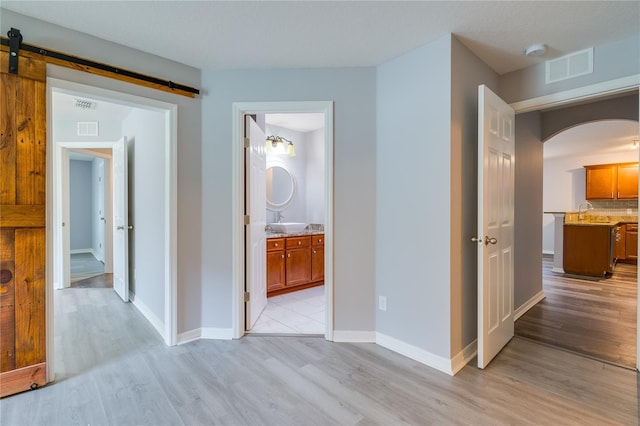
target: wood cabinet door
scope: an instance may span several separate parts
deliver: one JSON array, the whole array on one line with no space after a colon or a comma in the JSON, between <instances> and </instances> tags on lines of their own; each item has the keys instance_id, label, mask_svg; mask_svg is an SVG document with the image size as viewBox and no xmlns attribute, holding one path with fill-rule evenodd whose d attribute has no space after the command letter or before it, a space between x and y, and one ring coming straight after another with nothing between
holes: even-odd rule
<instances>
[{"instance_id":1,"label":"wood cabinet door","mask_svg":"<svg viewBox=\"0 0 640 426\"><path fill-rule=\"evenodd\" d=\"M0 277L0 397L41 386L46 383L46 320L45 311L46 285L45 278L46 232L45 228L46 176L46 64L42 61L19 57L19 75L8 74L8 52L2 51L0 57Z\"/></svg>"},{"instance_id":2,"label":"wood cabinet door","mask_svg":"<svg viewBox=\"0 0 640 426\"><path fill-rule=\"evenodd\" d=\"M305 248L297 249L291 249L286 251L286 286L293 286L308 283L311 279L311 251L309 247Z\"/></svg>"},{"instance_id":3,"label":"wood cabinet door","mask_svg":"<svg viewBox=\"0 0 640 426\"><path fill-rule=\"evenodd\" d=\"M617 171L617 199L638 199L638 163L630 164L619 165Z\"/></svg>"},{"instance_id":4,"label":"wood cabinet door","mask_svg":"<svg viewBox=\"0 0 640 426\"><path fill-rule=\"evenodd\" d=\"M586 166L586 199L614 199L615 194L614 192L615 188L616 168L612 165L599 165L597 166Z\"/></svg>"},{"instance_id":5,"label":"wood cabinet door","mask_svg":"<svg viewBox=\"0 0 640 426\"><path fill-rule=\"evenodd\" d=\"M637 225L627 225L626 240L626 259L637 259L638 255L638 229Z\"/></svg>"},{"instance_id":6,"label":"wood cabinet door","mask_svg":"<svg viewBox=\"0 0 640 426\"><path fill-rule=\"evenodd\" d=\"M624 225L617 226L615 232L615 258L618 260L626 260L626 225L622 224Z\"/></svg>"},{"instance_id":7,"label":"wood cabinet door","mask_svg":"<svg viewBox=\"0 0 640 426\"><path fill-rule=\"evenodd\" d=\"M285 287L285 256L284 251L272 251L267 253L267 292L283 288Z\"/></svg>"},{"instance_id":8,"label":"wood cabinet door","mask_svg":"<svg viewBox=\"0 0 640 426\"><path fill-rule=\"evenodd\" d=\"M324 280L324 249L323 245L318 247L312 247L311 260L311 281L319 281Z\"/></svg>"}]
</instances>

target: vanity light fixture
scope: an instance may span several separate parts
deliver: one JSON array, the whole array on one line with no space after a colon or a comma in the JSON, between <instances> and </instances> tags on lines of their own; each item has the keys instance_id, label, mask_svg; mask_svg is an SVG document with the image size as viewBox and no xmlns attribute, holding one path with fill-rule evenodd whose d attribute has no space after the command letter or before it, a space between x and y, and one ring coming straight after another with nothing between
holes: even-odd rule
<instances>
[{"instance_id":1,"label":"vanity light fixture","mask_svg":"<svg viewBox=\"0 0 640 426\"><path fill-rule=\"evenodd\" d=\"M266 149L267 153L280 154L287 155L293 157L296 155L293 142L283 137L279 136L268 136L266 139Z\"/></svg>"}]
</instances>

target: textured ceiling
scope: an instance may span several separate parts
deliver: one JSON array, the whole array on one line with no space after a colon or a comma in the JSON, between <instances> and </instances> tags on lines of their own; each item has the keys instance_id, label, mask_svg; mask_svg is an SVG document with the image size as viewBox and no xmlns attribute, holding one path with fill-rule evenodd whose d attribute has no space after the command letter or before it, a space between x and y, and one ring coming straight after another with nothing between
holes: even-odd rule
<instances>
[{"instance_id":1,"label":"textured ceiling","mask_svg":"<svg viewBox=\"0 0 640 426\"><path fill-rule=\"evenodd\" d=\"M495 70L501 74L587 47L637 35L640 27L640 1L599 1L593 2L571 1L332 1L60 1L1 1L4 8L203 69L375 66L451 32ZM531 43L545 43L550 47L544 58L527 58L521 53Z\"/></svg>"}]
</instances>

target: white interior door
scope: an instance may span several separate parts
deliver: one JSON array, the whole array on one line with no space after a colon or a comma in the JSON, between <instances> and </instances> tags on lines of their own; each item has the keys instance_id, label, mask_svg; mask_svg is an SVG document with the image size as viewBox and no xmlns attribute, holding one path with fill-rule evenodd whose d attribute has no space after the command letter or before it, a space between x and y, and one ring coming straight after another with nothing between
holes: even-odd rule
<instances>
[{"instance_id":1,"label":"white interior door","mask_svg":"<svg viewBox=\"0 0 640 426\"><path fill-rule=\"evenodd\" d=\"M250 330L254 325L267 304L266 287L266 235L265 231L266 221L266 136L251 117L246 116L245 121L246 134L250 142L245 152L245 169L246 173L245 204L246 214L251 218L246 228L245 254L246 258L246 289L249 293L249 299L246 303L246 329Z\"/></svg>"},{"instance_id":2,"label":"white interior door","mask_svg":"<svg viewBox=\"0 0 640 426\"><path fill-rule=\"evenodd\" d=\"M105 201L104 169L105 161L99 158L93 161L97 161L97 183L96 181L97 194L96 198L97 202L96 211L93 213L97 215L97 229L96 233L97 237L96 246L98 258L101 262L105 263L105 226L106 222Z\"/></svg>"},{"instance_id":3,"label":"white interior door","mask_svg":"<svg viewBox=\"0 0 640 426\"><path fill-rule=\"evenodd\" d=\"M126 302L129 300L128 234L129 230L128 218L127 153L127 147L126 138L123 137L113 145L112 154L113 180L113 224L114 228L113 237L113 287L117 294Z\"/></svg>"},{"instance_id":4,"label":"white interior door","mask_svg":"<svg viewBox=\"0 0 640 426\"><path fill-rule=\"evenodd\" d=\"M515 114L512 108L485 86L479 85L478 108L478 236L476 240L478 247L478 366L484 369L514 335L513 295L514 282L514 263L513 252L514 230L514 216Z\"/></svg>"},{"instance_id":5,"label":"white interior door","mask_svg":"<svg viewBox=\"0 0 640 426\"><path fill-rule=\"evenodd\" d=\"M69 149L60 149L60 161L63 166L60 169L61 189L61 204L60 209L61 217L60 228L62 256L62 260L63 264L61 273L62 275L62 287L66 288L70 286L70 272L71 268L70 261L70 182L69 174L70 174Z\"/></svg>"}]
</instances>

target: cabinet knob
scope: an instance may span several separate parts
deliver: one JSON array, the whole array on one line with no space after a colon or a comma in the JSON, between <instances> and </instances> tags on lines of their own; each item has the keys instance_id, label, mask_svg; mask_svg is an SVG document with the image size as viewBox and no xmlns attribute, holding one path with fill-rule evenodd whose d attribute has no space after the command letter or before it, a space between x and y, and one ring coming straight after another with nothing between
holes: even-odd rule
<instances>
[{"instance_id":1,"label":"cabinet knob","mask_svg":"<svg viewBox=\"0 0 640 426\"><path fill-rule=\"evenodd\" d=\"M282 255L282 259L286 258L285 257L283 253Z\"/></svg>"},{"instance_id":2,"label":"cabinet knob","mask_svg":"<svg viewBox=\"0 0 640 426\"><path fill-rule=\"evenodd\" d=\"M300 245L303 243L300 241L299 240L297 244Z\"/></svg>"},{"instance_id":3,"label":"cabinet knob","mask_svg":"<svg viewBox=\"0 0 640 426\"><path fill-rule=\"evenodd\" d=\"M318 252L315 250L313 250L313 254L316 254Z\"/></svg>"},{"instance_id":4,"label":"cabinet knob","mask_svg":"<svg viewBox=\"0 0 640 426\"><path fill-rule=\"evenodd\" d=\"M274 246L277 247L278 247L278 243L274 243Z\"/></svg>"},{"instance_id":5,"label":"cabinet knob","mask_svg":"<svg viewBox=\"0 0 640 426\"><path fill-rule=\"evenodd\" d=\"M291 255L290 252L289 254L288 252L287 257L289 257L290 259Z\"/></svg>"},{"instance_id":6,"label":"cabinet knob","mask_svg":"<svg viewBox=\"0 0 640 426\"><path fill-rule=\"evenodd\" d=\"M318 242L321 243L323 242L322 239L319 239Z\"/></svg>"}]
</instances>

